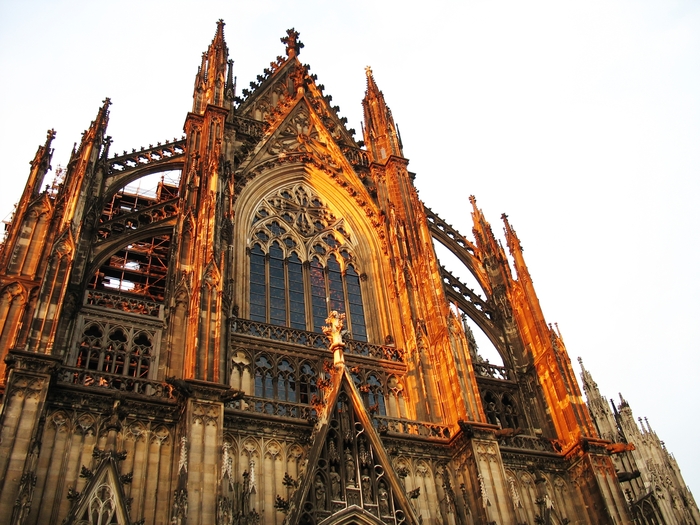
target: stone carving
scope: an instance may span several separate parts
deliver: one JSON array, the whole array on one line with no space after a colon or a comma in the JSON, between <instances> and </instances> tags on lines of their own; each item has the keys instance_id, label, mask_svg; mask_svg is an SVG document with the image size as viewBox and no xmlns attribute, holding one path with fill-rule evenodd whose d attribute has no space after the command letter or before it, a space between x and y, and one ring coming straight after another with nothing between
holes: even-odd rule
<instances>
[{"instance_id":1,"label":"stone carving","mask_svg":"<svg viewBox=\"0 0 700 525\"><path fill-rule=\"evenodd\" d=\"M320 474L316 474L314 482L314 491L316 508L320 510L326 510L326 489L325 484Z\"/></svg>"},{"instance_id":2,"label":"stone carving","mask_svg":"<svg viewBox=\"0 0 700 525\"><path fill-rule=\"evenodd\" d=\"M338 313L334 309L325 320L326 324L323 328L323 332L329 339L329 350L333 351L334 361L334 365L336 368L340 368L344 366L344 357L343 350L345 346L342 339L344 332L343 333L344 321L346 317L345 313Z\"/></svg>"},{"instance_id":3,"label":"stone carving","mask_svg":"<svg viewBox=\"0 0 700 525\"><path fill-rule=\"evenodd\" d=\"M346 478L348 486L355 486L355 461L351 452L349 448L346 448L344 453L346 473Z\"/></svg>"},{"instance_id":4,"label":"stone carving","mask_svg":"<svg viewBox=\"0 0 700 525\"><path fill-rule=\"evenodd\" d=\"M480 493L482 500L482 505L484 509L491 505L488 495L485 483L483 476L479 473L478 477L480 489Z\"/></svg>"},{"instance_id":5,"label":"stone carving","mask_svg":"<svg viewBox=\"0 0 700 525\"><path fill-rule=\"evenodd\" d=\"M371 479L367 469L363 469L361 478L361 482L363 498L365 503L373 503L372 492Z\"/></svg>"},{"instance_id":6,"label":"stone carving","mask_svg":"<svg viewBox=\"0 0 700 525\"><path fill-rule=\"evenodd\" d=\"M187 473L188 467L188 458L187 443L187 439L184 435L181 437L180 458L179 456L178 471L180 473Z\"/></svg>"},{"instance_id":7,"label":"stone carving","mask_svg":"<svg viewBox=\"0 0 700 525\"><path fill-rule=\"evenodd\" d=\"M513 503L514 509L522 508L521 499L515 484L515 480L512 476L508 476L509 492Z\"/></svg>"},{"instance_id":8,"label":"stone carving","mask_svg":"<svg viewBox=\"0 0 700 525\"><path fill-rule=\"evenodd\" d=\"M170 523L172 525L186 525L188 503L187 501L188 497L187 489L175 490L172 511L172 517Z\"/></svg>"},{"instance_id":9,"label":"stone carving","mask_svg":"<svg viewBox=\"0 0 700 525\"><path fill-rule=\"evenodd\" d=\"M389 494L386 485L384 481L380 481L377 492L378 496L379 511L381 516L390 516L389 498Z\"/></svg>"},{"instance_id":10,"label":"stone carving","mask_svg":"<svg viewBox=\"0 0 700 525\"><path fill-rule=\"evenodd\" d=\"M329 474L331 485L331 496L333 500L340 500L341 496L340 493L341 483L341 479L339 474L334 466L331 466L330 476Z\"/></svg>"}]
</instances>

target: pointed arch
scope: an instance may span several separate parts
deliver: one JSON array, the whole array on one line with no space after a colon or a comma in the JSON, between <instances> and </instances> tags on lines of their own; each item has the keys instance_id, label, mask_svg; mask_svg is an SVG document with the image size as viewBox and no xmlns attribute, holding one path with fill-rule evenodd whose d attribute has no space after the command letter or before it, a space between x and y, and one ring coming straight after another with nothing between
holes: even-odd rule
<instances>
[{"instance_id":1,"label":"pointed arch","mask_svg":"<svg viewBox=\"0 0 700 525\"><path fill-rule=\"evenodd\" d=\"M14 343L20 328L20 320L27 302L27 293L25 288L18 282L13 282L5 286L0 292L0 356L3 360L2 368L4 369L4 357Z\"/></svg>"},{"instance_id":2,"label":"pointed arch","mask_svg":"<svg viewBox=\"0 0 700 525\"><path fill-rule=\"evenodd\" d=\"M52 206L47 195L44 194L30 205L21 222L20 228L14 243L7 270L9 275L19 275L33 277L39 264L52 214Z\"/></svg>"},{"instance_id":3,"label":"pointed arch","mask_svg":"<svg viewBox=\"0 0 700 525\"><path fill-rule=\"evenodd\" d=\"M276 188L258 199L252 211L249 230L244 234L247 240L248 264L244 269L248 274L248 300L242 298L242 304L249 305L247 314L252 320L300 329L320 332L329 313L335 310L346 314L346 328L352 339L367 341L367 320L364 310L362 275L363 261L356 254L359 243L352 227L307 183L297 181Z\"/></svg>"}]
</instances>

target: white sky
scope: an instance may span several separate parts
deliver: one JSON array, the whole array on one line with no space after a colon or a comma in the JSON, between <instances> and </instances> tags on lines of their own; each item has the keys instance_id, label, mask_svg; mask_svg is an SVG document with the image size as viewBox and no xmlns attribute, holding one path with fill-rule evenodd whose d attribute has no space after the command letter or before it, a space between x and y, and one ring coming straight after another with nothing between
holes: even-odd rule
<instances>
[{"instance_id":1,"label":"white sky","mask_svg":"<svg viewBox=\"0 0 700 525\"><path fill-rule=\"evenodd\" d=\"M8 217L24 186L30 161L49 128L57 129L53 166L66 165L73 142L79 141L106 95L113 99L109 132L114 138L112 153L181 136L200 56L212 39L218 18L226 20L226 35L240 91L285 49L278 39L295 26L306 46L300 55L359 134L366 65L370 65L399 126L421 199L464 234L471 237L468 196L473 193L500 237L500 213L506 212L518 233L547 321L558 322L576 369L579 355L608 399L622 392L637 416L646 416L678 460L687 482L700 498L700 457L697 442L700 403L698 341L700 334L700 288L697 202L700 151L700 2L667 0L551 2L434 1L417 6L405 2L255 1L200 2L123 0L119 2L1 0L0 5L0 218Z\"/></svg>"}]
</instances>

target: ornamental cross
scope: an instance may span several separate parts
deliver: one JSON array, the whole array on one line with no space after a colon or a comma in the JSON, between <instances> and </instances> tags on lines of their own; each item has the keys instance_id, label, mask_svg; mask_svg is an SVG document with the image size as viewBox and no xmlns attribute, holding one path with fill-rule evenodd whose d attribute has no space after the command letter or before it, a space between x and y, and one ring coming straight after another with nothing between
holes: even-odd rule
<instances>
[{"instance_id":1,"label":"ornamental cross","mask_svg":"<svg viewBox=\"0 0 700 525\"><path fill-rule=\"evenodd\" d=\"M279 40L286 45L286 52L288 57L292 58L299 55L300 49L304 47L304 44L298 40L299 34L294 28L286 30L287 37L283 37Z\"/></svg>"}]
</instances>

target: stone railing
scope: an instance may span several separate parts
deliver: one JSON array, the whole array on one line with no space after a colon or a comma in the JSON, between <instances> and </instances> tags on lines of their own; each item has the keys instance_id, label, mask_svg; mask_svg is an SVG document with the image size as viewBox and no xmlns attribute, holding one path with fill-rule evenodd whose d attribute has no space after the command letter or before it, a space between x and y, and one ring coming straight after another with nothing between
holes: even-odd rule
<instances>
[{"instance_id":1,"label":"stone railing","mask_svg":"<svg viewBox=\"0 0 700 525\"><path fill-rule=\"evenodd\" d=\"M130 233L134 231L177 215L179 211L178 207L179 203L179 198L174 198L145 208L121 215L114 215L110 220L97 225L96 242L99 243L109 240L116 235L120 235L126 232Z\"/></svg>"},{"instance_id":2,"label":"stone railing","mask_svg":"<svg viewBox=\"0 0 700 525\"><path fill-rule=\"evenodd\" d=\"M236 128L239 133L259 139L263 137L266 125L265 122L245 118L238 116L233 116L233 122Z\"/></svg>"},{"instance_id":3,"label":"stone railing","mask_svg":"<svg viewBox=\"0 0 700 525\"><path fill-rule=\"evenodd\" d=\"M367 167L370 165L370 160L369 153L365 150L357 148L350 146L342 146L341 149L344 155L351 164L355 167L360 167L358 166Z\"/></svg>"},{"instance_id":4,"label":"stone railing","mask_svg":"<svg viewBox=\"0 0 700 525\"><path fill-rule=\"evenodd\" d=\"M479 376L492 378L502 380L513 380L511 372L508 368L488 363L483 362L481 363L474 363L474 367L475 373Z\"/></svg>"},{"instance_id":5,"label":"stone railing","mask_svg":"<svg viewBox=\"0 0 700 525\"><path fill-rule=\"evenodd\" d=\"M499 443L501 447L506 448L552 453L560 453L562 449L560 445L555 441L542 437L537 437L525 435L518 435L516 436L499 438Z\"/></svg>"},{"instance_id":6,"label":"stone railing","mask_svg":"<svg viewBox=\"0 0 700 525\"><path fill-rule=\"evenodd\" d=\"M127 171L134 168L166 161L180 157L184 157L186 140L183 139L156 145L155 147L149 144L149 148L143 148L139 151L134 150L130 153L124 151L122 155L114 154L114 158L108 161L110 173Z\"/></svg>"},{"instance_id":7,"label":"stone railing","mask_svg":"<svg viewBox=\"0 0 700 525\"><path fill-rule=\"evenodd\" d=\"M309 405L248 396L243 399L235 400L226 403L225 408L271 416L276 416L307 420L316 415L315 409Z\"/></svg>"},{"instance_id":8,"label":"stone railing","mask_svg":"<svg viewBox=\"0 0 700 525\"><path fill-rule=\"evenodd\" d=\"M429 438L448 439L452 436L449 427L444 425L430 423L404 419L395 418L391 418L383 416L375 416L374 418L379 424L379 432L387 431L402 434Z\"/></svg>"},{"instance_id":9,"label":"stone railing","mask_svg":"<svg viewBox=\"0 0 700 525\"><path fill-rule=\"evenodd\" d=\"M231 322L232 333L246 335L281 342L294 344L316 349L324 349L328 347L328 338L323 334L263 323L235 317ZM350 339L345 341L344 353L348 354L362 356L404 363L403 351L391 346L378 345Z\"/></svg>"},{"instance_id":10,"label":"stone railing","mask_svg":"<svg viewBox=\"0 0 700 525\"><path fill-rule=\"evenodd\" d=\"M174 400L176 395L169 384L156 381L83 369L71 367L61 367L58 371L58 375L57 379L59 383L69 384L128 393L141 395L168 400Z\"/></svg>"},{"instance_id":11,"label":"stone railing","mask_svg":"<svg viewBox=\"0 0 700 525\"><path fill-rule=\"evenodd\" d=\"M475 255L477 251L475 245L453 227L447 223L428 207L424 206L426 217L432 229L440 231L460 247L466 250L473 255Z\"/></svg>"},{"instance_id":12,"label":"stone railing","mask_svg":"<svg viewBox=\"0 0 700 525\"><path fill-rule=\"evenodd\" d=\"M129 297L116 293L112 293L102 290L86 290L84 300L84 305L118 310L123 312L149 316L161 319L163 318L163 305L159 303L145 300L141 298Z\"/></svg>"}]
</instances>

